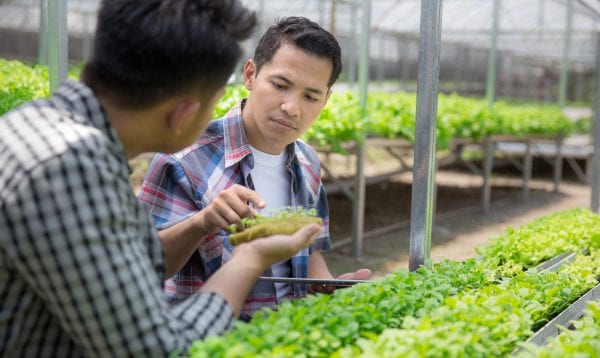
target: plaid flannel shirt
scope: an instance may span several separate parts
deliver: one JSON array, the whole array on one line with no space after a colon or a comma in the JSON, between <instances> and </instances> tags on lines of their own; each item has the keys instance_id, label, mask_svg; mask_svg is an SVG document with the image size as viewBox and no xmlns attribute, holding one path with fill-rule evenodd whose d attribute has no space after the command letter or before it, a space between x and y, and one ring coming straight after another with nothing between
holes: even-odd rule
<instances>
[{"instance_id":1,"label":"plaid flannel shirt","mask_svg":"<svg viewBox=\"0 0 600 358\"><path fill-rule=\"evenodd\" d=\"M243 127L241 111L243 101L231 109L224 117L211 123L206 132L196 143L182 151L172 155L158 154L152 161L138 197L148 208L159 230L167 228L204 208L222 191L235 184L242 185L254 189L251 172L254 166L254 160ZM330 246L328 231L328 209L325 191L320 178L320 164L316 153L309 145L297 140L286 147L286 164L291 180L291 205L317 209L318 215L323 219L324 225L322 233L311 247L303 250L291 258L292 277L307 278L308 257L312 250L327 250ZM217 234L204 237L199 247L181 270L165 284L165 291L171 302L178 302L195 293L213 273L231 257L233 249L224 230ZM242 319L247 319L263 307L273 307L278 303L273 282L259 282L253 288L244 305ZM306 297L307 289L305 284L294 284L288 298ZM264 275L273 276L269 269Z\"/></svg>"}]
</instances>

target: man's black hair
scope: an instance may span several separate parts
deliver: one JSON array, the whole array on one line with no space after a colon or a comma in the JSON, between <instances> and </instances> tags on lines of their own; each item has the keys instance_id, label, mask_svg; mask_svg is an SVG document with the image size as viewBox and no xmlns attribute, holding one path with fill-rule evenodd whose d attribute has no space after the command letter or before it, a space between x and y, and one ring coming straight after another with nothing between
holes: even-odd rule
<instances>
[{"instance_id":1,"label":"man's black hair","mask_svg":"<svg viewBox=\"0 0 600 358\"><path fill-rule=\"evenodd\" d=\"M99 11L92 58L84 69L83 80L99 95L109 96L119 105L130 108L143 108L177 94L193 91L208 98L226 83L242 53L240 42L249 37L256 23L255 14L242 6L238 0L103 0Z\"/></svg>"},{"instance_id":2,"label":"man's black hair","mask_svg":"<svg viewBox=\"0 0 600 358\"><path fill-rule=\"evenodd\" d=\"M270 62L278 49L285 43L293 45L312 55L322 58L327 58L331 60L332 64L332 72L328 82L328 87L331 87L337 79L341 71L341 50L339 44L333 35L314 22L304 17L287 17L279 20L264 33L259 42L255 52L254 59L256 67L256 72L258 73L263 64Z\"/></svg>"}]
</instances>

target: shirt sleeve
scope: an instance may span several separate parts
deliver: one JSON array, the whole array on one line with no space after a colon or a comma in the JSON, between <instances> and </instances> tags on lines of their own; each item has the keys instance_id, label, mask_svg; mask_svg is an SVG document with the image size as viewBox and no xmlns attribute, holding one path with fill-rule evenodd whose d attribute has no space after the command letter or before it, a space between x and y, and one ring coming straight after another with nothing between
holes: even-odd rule
<instances>
[{"instance_id":1,"label":"shirt sleeve","mask_svg":"<svg viewBox=\"0 0 600 358\"><path fill-rule=\"evenodd\" d=\"M200 292L177 306L171 306L164 300L161 277L156 271L156 250L160 250L160 241L143 207L132 192L125 163L108 159L109 155L81 149L48 160L32 169L27 180L22 181L16 189L14 205L18 205L21 210L12 210L11 222L20 229L18 241L11 250L18 270L71 339L82 349L85 356L167 356L176 350L185 351L194 340L222 333L233 324L233 312L222 296Z\"/></svg>"},{"instance_id":2,"label":"shirt sleeve","mask_svg":"<svg viewBox=\"0 0 600 358\"><path fill-rule=\"evenodd\" d=\"M316 151L307 144L301 141L297 141L296 144L298 150L296 153L299 157L299 162L303 170L299 171L299 178L303 181L305 193L308 198L308 207L317 209L317 214L323 221L323 229L320 235L309 248L309 254L315 250L320 251L325 251L331 249L331 243L329 233L329 215L327 197L325 189L320 176L321 170L320 161Z\"/></svg>"},{"instance_id":3,"label":"shirt sleeve","mask_svg":"<svg viewBox=\"0 0 600 358\"><path fill-rule=\"evenodd\" d=\"M329 223L328 204L325 189L321 182L319 185L319 193L316 206L318 216L322 218L323 222L323 229L321 233L310 248L310 253L314 250L322 251L326 251L331 248L331 244L329 232Z\"/></svg>"},{"instance_id":4,"label":"shirt sleeve","mask_svg":"<svg viewBox=\"0 0 600 358\"><path fill-rule=\"evenodd\" d=\"M142 185L138 193L138 198L146 207L150 213L156 227L159 231L167 228L187 218L199 210L194 198L194 192L192 186L179 162L171 155L158 153L153 159L150 165Z\"/></svg>"}]
</instances>

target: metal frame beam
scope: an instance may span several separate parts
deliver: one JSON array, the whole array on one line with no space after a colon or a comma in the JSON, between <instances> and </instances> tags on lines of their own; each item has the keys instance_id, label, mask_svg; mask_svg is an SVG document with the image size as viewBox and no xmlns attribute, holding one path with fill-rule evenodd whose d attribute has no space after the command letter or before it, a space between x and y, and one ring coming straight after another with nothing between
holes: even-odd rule
<instances>
[{"instance_id":1,"label":"metal frame beam","mask_svg":"<svg viewBox=\"0 0 600 358\"><path fill-rule=\"evenodd\" d=\"M421 0L421 9L419 49L419 62L417 92L415 138L411 211L409 268L412 272L422 266L428 267L432 265L430 256L433 221L435 206L436 141L437 105L439 74L439 62L441 42L442 8L442 0Z\"/></svg>"}]
</instances>

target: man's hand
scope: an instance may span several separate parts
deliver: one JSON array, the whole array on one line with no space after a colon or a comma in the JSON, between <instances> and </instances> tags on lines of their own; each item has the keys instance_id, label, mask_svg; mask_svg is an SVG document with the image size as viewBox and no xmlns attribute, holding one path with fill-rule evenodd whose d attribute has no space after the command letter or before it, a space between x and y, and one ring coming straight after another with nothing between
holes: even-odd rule
<instances>
[{"instance_id":1,"label":"man's hand","mask_svg":"<svg viewBox=\"0 0 600 358\"><path fill-rule=\"evenodd\" d=\"M294 255L299 251L311 245L321 232L322 228L315 224L309 224L290 236L278 235L259 239L238 245L234 250L232 258L227 262L209 278L200 291L205 292L214 292L223 296L231 306L236 316L239 316L245 299L261 274L269 267Z\"/></svg>"},{"instance_id":2,"label":"man's hand","mask_svg":"<svg viewBox=\"0 0 600 358\"><path fill-rule=\"evenodd\" d=\"M234 258L238 252L245 255L250 255L254 257L249 259L247 263L257 263L263 267L262 272L275 263L285 260L296 254L301 250L311 245L319 235L322 229L320 225L311 224L303 227L291 236L281 235L276 235L264 238L257 239L238 245L234 251Z\"/></svg>"},{"instance_id":3,"label":"man's hand","mask_svg":"<svg viewBox=\"0 0 600 358\"><path fill-rule=\"evenodd\" d=\"M223 191L205 208L196 215L197 224L205 234L213 234L217 232L221 229L226 230L232 224L236 224L241 227L240 220L245 217L254 217L257 212L255 208L261 209L265 207L265 203L256 192L243 186L236 184Z\"/></svg>"},{"instance_id":4,"label":"man's hand","mask_svg":"<svg viewBox=\"0 0 600 358\"><path fill-rule=\"evenodd\" d=\"M353 272L341 274L334 279L355 280L366 280L371 276L372 272L370 269L365 268L361 268ZM309 291L312 293L319 293L330 294L338 288L337 286L333 285L326 285L314 284L309 286Z\"/></svg>"}]
</instances>

